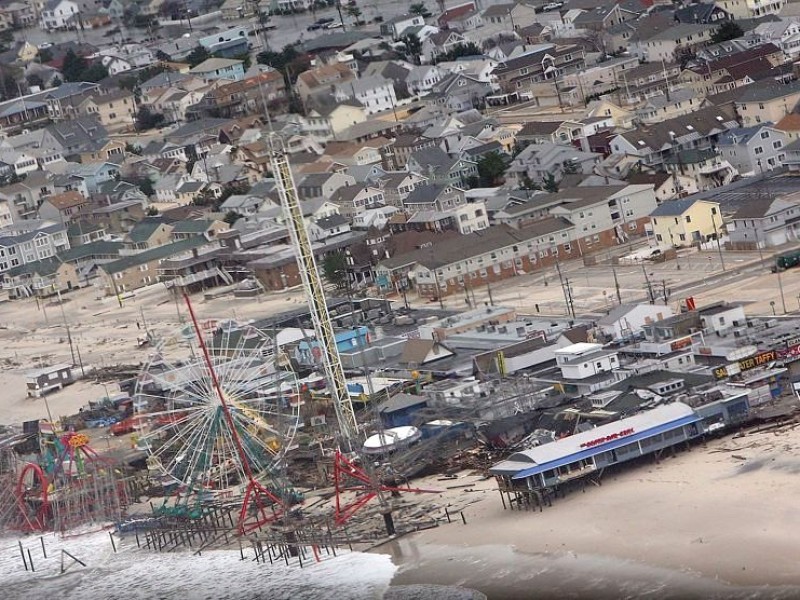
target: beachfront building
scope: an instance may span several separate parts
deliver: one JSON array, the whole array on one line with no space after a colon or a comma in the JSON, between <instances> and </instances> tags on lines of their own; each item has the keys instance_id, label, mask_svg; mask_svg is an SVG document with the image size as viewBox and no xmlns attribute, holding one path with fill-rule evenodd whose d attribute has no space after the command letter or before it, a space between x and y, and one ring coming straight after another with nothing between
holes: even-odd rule
<instances>
[{"instance_id":1,"label":"beachfront building","mask_svg":"<svg viewBox=\"0 0 800 600\"><path fill-rule=\"evenodd\" d=\"M710 430L709 423L716 423L721 417L727 427L750 410L746 394L739 394L695 409L681 402L665 404L629 417L512 454L509 458L492 466L489 472L496 477L504 508L526 508L543 506L564 487L576 481L584 485L588 477L598 481L606 469L648 455L654 455L656 459L666 450L700 437Z\"/></svg>"}]
</instances>

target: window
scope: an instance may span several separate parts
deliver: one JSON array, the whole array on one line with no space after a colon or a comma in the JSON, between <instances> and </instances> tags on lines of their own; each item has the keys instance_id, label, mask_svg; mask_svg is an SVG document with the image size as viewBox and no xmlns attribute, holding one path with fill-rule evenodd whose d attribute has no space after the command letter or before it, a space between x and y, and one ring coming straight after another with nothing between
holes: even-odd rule
<instances>
[{"instance_id":1,"label":"window","mask_svg":"<svg viewBox=\"0 0 800 600\"><path fill-rule=\"evenodd\" d=\"M769 132L767 131L762 131L760 135L761 139L768 139L770 136ZM763 104L762 107L763 109Z\"/></svg>"},{"instance_id":2,"label":"window","mask_svg":"<svg viewBox=\"0 0 800 600\"><path fill-rule=\"evenodd\" d=\"M754 154L757 155L763 154L763 148L760 146L758 146L754 148Z\"/></svg>"},{"instance_id":3,"label":"window","mask_svg":"<svg viewBox=\"0 0 800 600\"><path fill-rule=\"evenodd\" d=\"M780 140L776 140L778 141L774 141L772 145L773 145L773 149L780 149L782 146L782 141Z\"/></svg>"},{"instance_id":4,"label":"window","mask_svg":"<svg viewBox=\"0 0 800 600\"><path fill-rule=\"evenodd\" d=\"M688 214L685 218L686 223L691 223L691 218Z\"/></svg>"}]
</instances>

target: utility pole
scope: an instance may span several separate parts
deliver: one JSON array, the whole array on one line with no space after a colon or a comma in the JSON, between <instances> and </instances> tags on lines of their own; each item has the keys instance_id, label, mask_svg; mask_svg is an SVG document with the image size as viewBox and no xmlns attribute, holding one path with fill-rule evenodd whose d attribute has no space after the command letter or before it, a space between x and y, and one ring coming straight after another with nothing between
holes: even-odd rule
<instances>
[{"instance_id":1,"label":"utility pole","mask_svg":"<svg viewBox=\"0 0 800 600\"><path fill-rule=\"evenodd\" d=\"M718 251L721 264L722 272L726 271L726 267L724 261L719 234L716 224L715 217L715 211L716 209L712 207L712 211L711 215Z\"/></svg>"},{"instance_id":2,"label":"utility pole","mask_svg":"<svg viewBox=\"0 0 800 600\"><path fill-rule=\"evenodd\" d=\"M615 288L617 300L619 305L623 304L622 303L620 286L617 275L616 267L612 258L612 270Z\"/></svg>"},{"instance_id":3,"label":"utility pole","mask_svg":"<svg viewBox=\"0 0 800 600\"><path fill-rule=\"evenodd\" d=\"M781 270L779 267L776 271L777 278L782 305L783 312L784 316L788 312L787 310L785 298L784 289L782 283L782 279Z\"/></svg>"},{"instance_id":4,"label":"utility pole","mask_svg":"<svg viewBox=\"0 0 800 600\"><path fill-rule=\"evenodd\" d=\"M494 304L491 287L490 282L487 278L487 289L489 300L491 306L494 306Z\"/></svg>"},{"instance_id":5,"label":"utility pole","mask_svg":"<svg viewBox=\"0 0 800 600\"><path fill-rule=\"evenodd\" d=\"M568 283L566 283L560 268L560 263L557 259L555 262L557 272L564 296L568 316L571 315L573 319L575 318L574 311L571 304L570 292L568 290Z\"/></svg>"},{"instance_id":6,"label":"utility pole","mask_svg":"<svg viewBox=\"0 0 800 600\"><path fill-rule=\"evenodd\" d=\"M646 286L648 292L648 296L650 304L655 304L655 296L653 287L646 270L645 264L643 263L641 264Z\"/></svg>"},{"instance_id":7,"label":"utility pole","mask_svg":"<svg viewBox=\"0 0 800 600\"><path fill-rule=\"evenodd\" d=\"M70 349L73 366L76 364L76 358L73 343L69 326L67 322L66 315L63 306L60 290L56 289L58 299L64 325L66 330L68 342Z\"/></svg>"}]
</instances>

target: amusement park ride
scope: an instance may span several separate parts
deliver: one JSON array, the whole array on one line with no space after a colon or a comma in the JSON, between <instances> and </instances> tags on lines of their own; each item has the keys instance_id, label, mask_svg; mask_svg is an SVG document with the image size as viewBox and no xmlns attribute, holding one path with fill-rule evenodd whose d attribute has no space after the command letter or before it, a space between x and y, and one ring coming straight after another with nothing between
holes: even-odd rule
<instances>
[{"instance_id":1,"label":"amusement park ride","mask_svg":"<svg viewBox=\"0 0 800 600\"><path fill-rule=\"evenodd\" d=\"M164 487L164 505L154 508L154 517L199 518L211 503L236 505L238 512L237 532L242 535L283 518L303 499L292 489L285 472L285 455L292 444L300 422L298 382L293 372L281 368L275 341L254 327L237 328L200 325L188 296L183 296L192 324L176 337L161 341L137 379L134 398L135 420L141 429L135 444L148 452L147 465L150 477ZM363 441L350 396L324 293L283 142L271 136L272 166L308 302L328 391L338 426L333 462L335 524L342 525L376 497L388 535L396 533L388 494L425 492L384 483L373 467L374 456L361 455ZM71 432L58 434L43 423L38 459L21 466L9 465L15 453L0 453L0 478L17 477L12 493L0 497L0 523L28 531L62 530L85 522L119 520L128 501L126 487L111 465L90 448L86 434Z\"/></svg>"}]
</instances>

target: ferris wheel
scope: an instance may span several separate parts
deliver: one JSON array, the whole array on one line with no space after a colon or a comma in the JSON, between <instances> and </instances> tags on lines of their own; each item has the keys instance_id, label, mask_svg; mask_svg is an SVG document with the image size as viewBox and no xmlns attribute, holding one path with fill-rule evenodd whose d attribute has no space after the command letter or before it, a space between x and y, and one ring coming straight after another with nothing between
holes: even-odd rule
<instances>
[{"instance_id":1,"label":"ferris wheel","mask_svg":"<svg viewBox=\"0 0 800 600\"><path fill-rule=\"evenodd\" d=\"M134 428L139 429L138 444L149 452L147 464L152 477L187 502L218 498L249 498L255 486L256 491L277 499L290 491L281 476L284 455L293 441L299 422L299 407L295 375L290 371L281 369L273 340L264 332L250 325L242 325L233 321L196 323L192 311L192 324L161 341L136 381Z\"/></svg>"}]
</instances>

